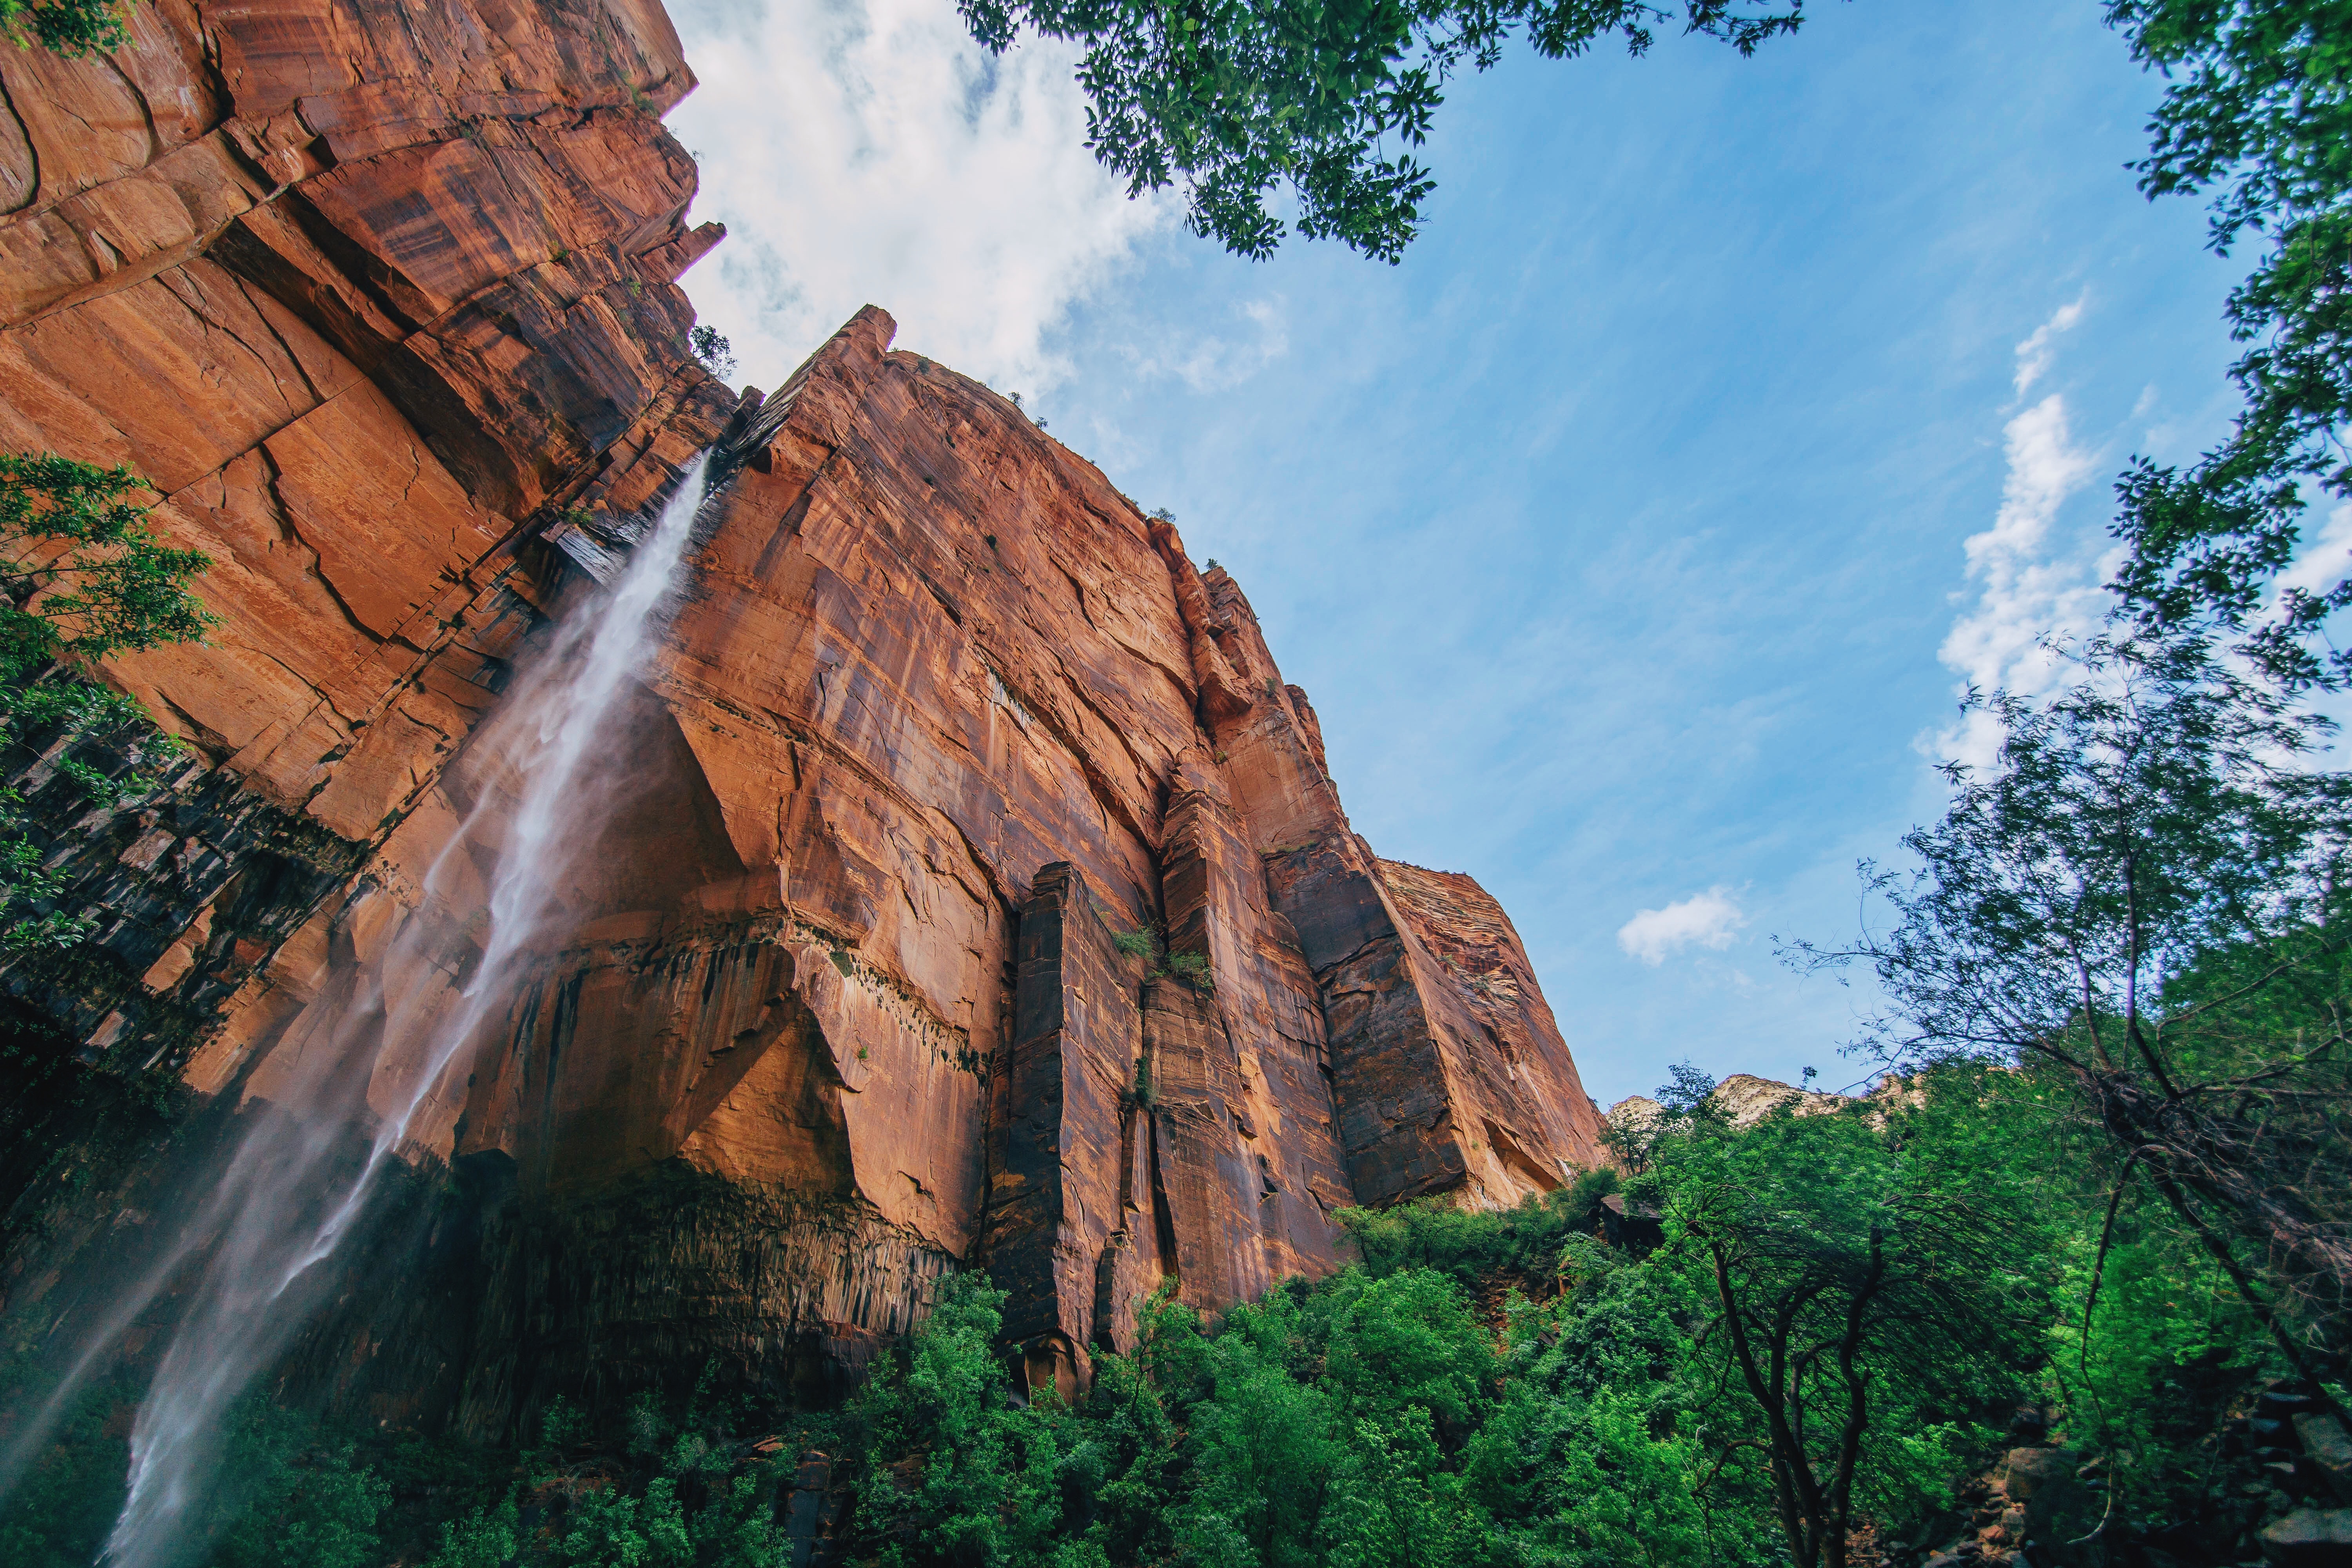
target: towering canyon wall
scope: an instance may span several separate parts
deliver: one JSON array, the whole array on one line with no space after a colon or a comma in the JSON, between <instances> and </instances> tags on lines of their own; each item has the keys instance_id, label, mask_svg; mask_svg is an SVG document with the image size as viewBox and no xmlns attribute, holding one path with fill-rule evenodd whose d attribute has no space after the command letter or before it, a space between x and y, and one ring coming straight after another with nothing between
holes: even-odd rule
<instances>
[{"instance_id":1,"label":"towering canyon wall","mask_svg":"<svg viewBox=\"0 0 2352 1568\"><path fill-rule=\"evenodd\" d=\"M228 8L164 0L134 10L134 45L100 62L0 51L17 141L1 145L0 445L132 464L162 491L161 524L217 559L203 587L223 622L208 645L128 657L107 671L189 740L193 758L117 809L78 800L49 753L15 763L99 931L79 953L7 968L19 1018L97 1073L173 1075L219 1107L265 1100L298 1058L372 1059L379 1107L419 1086L414 1046L382 1037L383 998L453 994L480 954L479 900L425 890L426 863L469 865L509 784L468 738L547 618L585 597L697 449L721 454L664 650L612 744L629 787L565 889L570 917L510 1006L475 1037L410 1131L412 1160L452 1164L478 1212L434 1235L474 1261L431 1289L463 1331L422 1357L394 1290L342 1357L433 1360L439 1412L489 1436L549 1390L639 1383L710 1358L797 1397L822 1394L912 1320L939 1272L983 1261L1011 1294L1006 1328L1034 1378L1077 1386L1095 1348L1131 1343L1136 1301L1164 1281L1209 1310L1341 1260L1336 1208L1436 1192L1507 1204L1597 1161L1597 1118L1508 919L1469 879L1381 860L1347 826L1307 694L1285 683L1241 588L985 386L892 345L888 317L865 310L772 396L719 387L684 352L693 311L674 280L719 235L683 226L695 171L657 120L693 79L653 1L269 0ZM36 1176L16 1185L2 1289L34 1310L68 1265L140 1226L135 1171L78 1208Z\"/></svg>"}]
</instances>

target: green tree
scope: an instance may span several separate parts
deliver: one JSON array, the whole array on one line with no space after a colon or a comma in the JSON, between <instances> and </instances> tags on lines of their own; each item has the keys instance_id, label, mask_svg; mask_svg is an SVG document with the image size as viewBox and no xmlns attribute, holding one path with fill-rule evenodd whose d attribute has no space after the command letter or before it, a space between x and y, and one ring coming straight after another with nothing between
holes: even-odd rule
<instances>
[{"instance_id":1,"label":"green tree","mask_svg":"<svg viewBox=\"0 0 2352 1568\"><path fill-rule=\"evenodd\" d=\"M228 1459L244 1479L231 1492L244 1500L207 1559L208 1568L370 1568L382 1558L378 1524L390 1503L390 1486L354 1458L351 1446L305 1445L306 1432L285 1413L256 1406L242 1414Z\"/></svg>"},{"instance_id":2,"label":"green tree","mask_svg":"<svg viewBox=\"0 0 2352 1568\"><path fill-rule=\"evenodd\" d=\"M1492 1499L1494 1516L1528 1521L1538 1550L1527 1555L1579 1568L1611 1568L1621 1563L1664 1565L1739 1559L1738 1554L1712 1552L1694 1483L1699 1479L1699 1443L1687 1436L1654 1430L1655 1414L1641 1393L1603 1385L1589 1400L1546 1398L1532 1385L1481 1435L1488 1446L1541 1453L1542 1462L1524 1467L1525 1478L1508 1500Z\"/></svg>"},{"instance_id":3,"label":"green tree","mask_svg":"<svg viewBox=\"0 0 2352 1568\"><path fill-rule=\"evenodd\" d=\"M2048 1305L2033 1272L2038 1228L2025 1206L1982 1173L1952 1168L1891 1138L1862 1107L1803 1118L1784 1108L1744 1133L1702 1123L1655 1151L1668 1245L1716 1300L1704 1352L1721 1370L1719 1394L1706 1403L1727 1433L1723 1447L1759 1453L1770 1478L1773 1510L1791 1560L1802 1568L1844 1568L1854 1528L1863 1517L1897 1515L1916 1504L1919 1435L2017 1384L2018 1363L2031 1359Z\"/></svg>"},{"instance_id":4,"label":"green tree","mask_svg":"<svg viewBox=\"0 0 2352 1568\"><path fill-rule=\"evenodd\" d=\"M105 468L46 453L0 455L0 742L22 742L37 733L63 740L104 733L134 735L133 753L169 752L174 744L153 728L137 701L81 677L81 668L112 654L199 639L215 621L188 586L211 563L202 552L168 546L158 538L138 497L144 483L127 468ZM68 945L87 931L87 919L37 907L64 892L63 881L24 832L26 801L14 788L0 788L0 950ZM58 769L95 799L110 800L120 792L110 776L79 759L62 755Z\"/></svg>"},{"instance_id":5,"label":"green tree","mask_svg":"<svg viewBox=\"0 0 2352 1568\"><path fill-rule=\"evenodd\" d=\"M1453 1568L1486 1556L1486 1531L1464 1496L1461 1479L1444 1461L1427 1407L1406 1404L1387 1415L1361 1415L1349 1424L1342 1457L1332 1478L1331 1500L1326 1510L1320 1560L1331 1568Z\"/></svg>"},{"instance_id":6,"label":"green tree","mask_svg":"<svg viewBox=\"0 0 2352 1568\"><path fill-rule=\"evenodd\" d=\"M1942 821L1906 837L1913 869L1864 871L1895 918L1842 953L1801 950L1816 965L1866 961L1890 1005L1866 1042L1891 1066L1974 1057L2045 1066L2071 1085L2087 1124L2105 1135L2116 1205L2132 1180L2146 1180L2307 1375L2344 1348L2352 1288L2352 1153L2335 1119L2347 1094L2342 860L2352 812L2352 779L2307 768L2325 725L2189 645L2087 649L2081 683L2046 702L2003 695L1977 700L2006 731L1997 766L1979 773L1952 766L1953 799Z\"/></svg>"},{"instance_id":7,"label":"green tree","mask_svg":"<svg viewBox=\"0 0 2352 1568\"><path fill-rule=\"evenodd\" d=\"M213 622L187 585L212 563L202 552L168 547L158 539L149 519L150 509L135 500L146 484L128 468L107 468L49 454L0 454L0 675L10 687L25 685L54 660L86 663L117 653L199 638Z\"/></svg>"},{"instance_id":8,"label":"green tree","mask_svg":"<svg viewBox=\"0 0 2352 1568\"><path fill-rule=\"evenodd\" d=\"M996 1345L1004 1295L978 1272L942 1279L930 1315L896 1360L883 1367L858 1397L853 1412L874 1462L860 1489L857 1523L861 1536L879 1548L882 1565L952 1564L987 1568L1046 1560L1062 1523L1060 1467L1063 1443L1076 1436L1057 1405L1013 1405L1010 1377Z\"/></svg>"},{"instance_id":9,"label":"green tree","mask_svg":"<svg viewBox=\"0 0 2352 1568\"><path fill-rule=\"evenodd\" d=\"M0 0L0 27L23 48L39 45L70 58L121 47L130 40L123 19L109 0Z\"/></svg>"},{"instance_id":10,"label":"green tree","mask_svg":"<svg viewBox=\"0 0 2352 1568\"><path fill-rule=\"evenodd\" d=\"M958 0L974 37L1000 52L1024 32L1076 42L1085 49L1077 78L1088 100L1088 143L1103 164L1127 180L1131 195L1181 184L1192 230L1253 259L1270 256L1287 230L1271 209L1277 192L1295 202L1297 230L1393 263L1418 232L1433 180L1412 154L1425 141L1450 74L1465 66L1484 70L1497 62L1516 30L1543 57L1572 58L1613 37L1637 57L1650 49L1657 27L1673 24L1750 54L1764 41L1799 27L1805 0Z\"/></svg>"},{"instance_id":11,"label":"green tree","mask_svg":"<svg viewBox=\"0 0 2352 1568\"><path fill-rule=\"evenodd\" d=\"M1219 1335L1214 1393L1192 1410L1188 1450L1195 1482L1180 1527L1181 1538L1194 1556L1226 1568L1304 1568L1318 1561L1318 1535L1337 1468L1344 1457L1337 1410L1328 1391L1297 1378L1280 1363L1272 1364L1243 1337Z\"/></svg>"},{"instance_id":12,"label":"green tree","mask_svg":"<svg viewBox=\"0 0 2352 1568\"><path fill-rule=\"evenodd\" d=\"M2252 270L2228 298L2227 315L2235 340L2249 346L2230 372L2244 400L2231 437L2186 468L2138 458L2120 479L2117 531L2131 551L2116 583L2131 613L2151 630L2205 626L2239 635L2263 667L2291 684L2352 680L2352 651L2317 652L2312 643L2331 613L2352 603L2352 578L2332 569L2318 584L2273 592L2281 574L2297 558L2312 495L2352 497L2343 437L2352 408L2352 0L2109 0L2107 20L2127 36L2134 57L2170 83L2150 125L2151 154L2137 166L2147 195L2211 194L2210 247L2224 256L2252 233L2263 247Z\"/></svg>"}]
</instances>

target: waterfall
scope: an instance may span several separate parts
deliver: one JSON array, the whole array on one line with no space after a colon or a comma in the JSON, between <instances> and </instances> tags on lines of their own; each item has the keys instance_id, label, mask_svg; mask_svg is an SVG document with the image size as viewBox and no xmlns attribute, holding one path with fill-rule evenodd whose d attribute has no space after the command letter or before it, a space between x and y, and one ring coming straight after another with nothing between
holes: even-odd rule
<instances>
[{"instance_id":1,"label":"waterfall","mask_svg":"<svg viewBox=\"0 0 2352 1568\"><path fill-rule=\"evenodd\" d=\"M309 1043L178 1236L138 1286L116 1301L75 1372L87 1369L201 1248L211 1248L133 1423L128 1498L102 1555L120 1568L162 1568L179 1554L219 1454L226 1415L247 1384L282 1353L317 1304L324 1261L352 1232L381 1174L458 1053L509 999L531 957L567 934L561 889L581 850L593 842L626 780L626 762L596 748L645 666L706 484L707 454L698 456L614 584L559 624L548 647L523 667L473 743L482 779L472 805L424 878L421 899L363 985L356 983L317 1042ZM354 1172L353 1131L373 1098L375 1131ZM472 975L453 994L446 979L472 958ZM49 1402L60 1410L78 1376Z\"/></svg>"}]
</instances>

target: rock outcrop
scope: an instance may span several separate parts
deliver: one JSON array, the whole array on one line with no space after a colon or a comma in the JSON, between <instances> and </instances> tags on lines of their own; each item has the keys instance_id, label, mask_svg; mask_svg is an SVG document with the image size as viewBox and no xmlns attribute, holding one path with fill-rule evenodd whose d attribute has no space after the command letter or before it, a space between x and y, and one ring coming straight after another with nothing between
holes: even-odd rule
<instances>
[{"instance_id":1,"label":"rock outcrop","mask_svg":"<svg viewBox=\"0 0 2352 1568\"><path fill-rule=\"evenodd\" d=\"M695 171L656 118L693 80L652 0L280 0L227 8L163 0L134 9L134 44L107 61L0 52L24 140L0 155L14 211L0 219L0 443L134 466L159 488L163 528L216 558L203 589L223 623L208 645L128 656L107 671L191 743L193 758L114 808L77 801L50 754L16 760L78 901L101 917L84 951L5 972L22 1020L100 1074L170 1074L221 1105L264 1099L300 1053L374 1051L373 1103L426 1091L409 1156L453 1165L475 1217L433 1229L436 1289L467 1324L426 1356L374 1305L328 1363L432 1361L441 1417L490 1436L551 1391L617 1391L714 1358L795 1398L824 1397L914 1319L942 1270L983 1260L1011 1295L1006 1325L1034 1381L1082 1384L1095 1349L1132 1344L1137 1301L1164 1282L1209 1310L1343 1258L1335 1209L1433 1193L1507 1205L1598 1161L1599 1121L1509 921L1471 879L1381 860L1347 826L1307 694L1285 683L1242 590L1002 397L891 342L890 319L865 310L771 396L719 387L684 350L693 311L674 280L718 236L682 224ZM564 935L443 1081L352 1022L364 997L454 993L479 954L479 910L425 893L423 868L501 783L473 741L513 661L629 547L625 526L710 446L722 453L677 615L626 725L627 792L573 879ZM68 1263L136 1232L137 1167L73 1200L27 1176L10 1213L7 1304L36 1309Z\"/></svg>"},{"instance_id":2,"label":"rock outcrop","mask_svg":"<svg viewBox=\"0 0 2352 1568\"><path fill-rule=\"evenodd\" d=\"M1831 1113L1856 1102L1854 1097L1805 1089L1745 1073L1729 1075L1715 1086L1706 1100L1711 1109L1737 1131L1754 1126L1786 1106L1791 1115L1801 1117ZM1641 1131L1657 1122L1664 1108L1653 1098L1636 1095L1613 1103L1607 1110L1607 1120L1631 1131ZM1907 1089L1902 1079L1887 1079L1875 1085L1867 1098L1879 1100L1918 1091Z\"/></svg>"}]
</instances>

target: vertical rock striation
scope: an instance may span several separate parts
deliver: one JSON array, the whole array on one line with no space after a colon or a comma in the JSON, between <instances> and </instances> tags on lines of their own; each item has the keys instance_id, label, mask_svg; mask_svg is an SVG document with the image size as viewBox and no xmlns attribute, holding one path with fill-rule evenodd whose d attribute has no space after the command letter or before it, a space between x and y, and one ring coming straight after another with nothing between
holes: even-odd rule
<instances>
[{"instance_id":1,"label":"vertical rock striation","mask_svg":"<svg viewBox=\"0 0 2352 1568\"><path fill-rule=\"evenodd\" d=\"M1598 1161L1598 1121L1508 919L1469 879L1381 861L1348 827L1306 693L1285 683L1241 588L985 386L891 346L890 319L863 310L771 396L719 387L684 352L693 311L674 280L719 235L683 225L695 171L657 120L693 80L652 1L284 0L232 7L158 0L110 62L0 57L18 138L0 138L0 442L137 467L163 492L163 526L217 559L204 589L224 623L209 645L127 657L107 671L191 741L196 760L121 808L81 808L47 755L15 760L100 931L83 952L0 974L21 1014L100 1073L168 1072L222 1107L259 1100L301 1052L371 1053L377 1106L413 1086L415 1048L369 1034L367 997L451 994L478 956L478 909L424 895L422 868L501 781L467 742L536 629L593 587L695 451L719 443L724 460L663 651L614 743L631 786L572 879L567 932L431 1095L408 1154L453 1166L471 1217L431 1230L432 1313L352 1297L303 1353L351 1387L430 1363L435 1390L385 1406L491 1436L551 1392L616 1393L720 1359L736 1375L800 1400L835 1393L957 1264L984 1261L1011 1295L1006 1328L1033 1380L1081 1387L1096 1351L1132 1345L1138 1301L1162 1286L1211 1310L1344 1258L1335 1209L1429 1193L1506 1205ZM14 1194L1 1290L37 1310L152 1177L129 1166L74 1199L29 1177Z\"/></svg>"}]
</instances>

